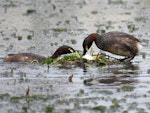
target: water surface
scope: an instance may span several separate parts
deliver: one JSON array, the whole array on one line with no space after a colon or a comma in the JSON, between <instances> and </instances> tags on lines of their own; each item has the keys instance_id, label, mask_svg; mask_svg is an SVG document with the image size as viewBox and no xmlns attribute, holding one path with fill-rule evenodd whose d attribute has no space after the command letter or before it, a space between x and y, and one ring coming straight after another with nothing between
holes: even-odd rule
<instances>
[{"instance_id":1,"label":"water surface","mask_svg":"<svg viewBox=\"0 0 150 113\"><path fill-rule=\"evenodd\" d=\"M149 41L150 18L149 20L150 12L150 4L149 0L143 0L142 2L139 0L107 0L103 1L99 0L78 0L74 1L68 0L41 0L17 0L13 1L9 0L1 0L0 5L0 43L0 59L0 111L4 113L44 113L51 110L57 113L83 113L88 112L93 113L100 112L115 113L141 113L150 111L150 89L149 85L150 81L150 63ZM100 33L106 31L104 32L115 31L121 31L129 33L133 35L142 41L143 48L140 55L136 57L130 64L126 64L122 63L118 64L102 66L91 65L87 65L86 68L78 67L73 65L69 66L57 65L50 65L49 69L44 65L36 63L8 63L3 61L4 56L10 53L29 52L36 53L45 56L51 56L57 48L62 45L68 45L78 50L82 51L82 43L85 37L91 33L96 32ZM90 78L96 78L100 83L94 80L94 85L87 85L83 84L83 81ZM28 87L29 85L31 98L28 100L24 97L27 85ZM73 83L68 83L68 77L73 74ZM99 51L94 44L93 47L96 54ZM107 54L114 57L118 57L111 54Z\"/></svg>"}]
</instances>

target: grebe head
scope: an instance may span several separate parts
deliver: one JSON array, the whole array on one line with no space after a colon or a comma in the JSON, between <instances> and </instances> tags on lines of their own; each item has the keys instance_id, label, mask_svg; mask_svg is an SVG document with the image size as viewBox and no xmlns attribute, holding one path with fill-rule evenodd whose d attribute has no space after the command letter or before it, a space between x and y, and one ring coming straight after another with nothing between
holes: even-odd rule
<instances>
[{"instance_id":1,"label":"grebe head","mask_svg":"<svg viewBox=\"0 0 150 113\"><path fill-rule=\"evenodd\" d=\"M93 42L93 40L94 42L96 38L99 37L100 37L100 35L96 33L93 33L91 34L87 37L84 39L83 44L83 55L85 55L88 50L91 46Z\"/></svg>"},{"instance_id":2,"label":"grebe head","mask_svg":"<svg viewBox=\"0 0 150 113\"><path fill-rule=\"evenodd\" d=\"M63 54L66 54L75 52L75 51L72 47L65 45L61 46L60 46L51 57L52 58L56 58Z\"/></svg>"}]
</instances>

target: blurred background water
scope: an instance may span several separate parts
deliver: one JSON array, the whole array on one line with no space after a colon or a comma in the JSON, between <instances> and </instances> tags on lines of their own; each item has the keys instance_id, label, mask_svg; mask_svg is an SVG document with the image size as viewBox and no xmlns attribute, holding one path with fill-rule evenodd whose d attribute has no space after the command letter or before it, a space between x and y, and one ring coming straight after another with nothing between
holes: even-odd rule
<instances>
[{"instance_id":1,"label":"blurred background water","mask_svg":"<svg viewBox=\"0 0 150 113\"><path fill-rule=\"evenodd\" d=\"M6 98L0 98L0 111L4 113L14 113L18 112L37 113L44 113L47 106L49 105L55 108L54 112L64 112L83 113L88 112L93 113L100 112L91 108L96 106L106 106L105 112L127 112L138 113L149 112L150 106L150 92L149 88L150 78L150 62L149 40L150 18L149 20L150 12L150 0L104 0L106 1L98 0L78 0L74 1L70 0L18 0L1 0L0 3L0 54L0 96L7 93L10 95ZM86 70L80 67L69 66L51 65L49 71L46 66L40 64L14 63L8 63L3 61L3 59L7 54L11 53L30 52L39 54L45 56L51 56L57 48L62 45L68 45L74 48L74 49L82 51L82 43L85 37L92 33L96 32L100 34L108 31L122 31L133 35L141 40L143 47L141 54L134 59L131 64L121 64L107 65L102 67L93 65L87 66ZM15 96L19 97L25 94L25 88L29 85L30 87L30 95L37 95L47 99L45 100L39 98L28 103L23 99L19 99L19 102L14 103L10 100ZM83 80L91 77L93 77L101 80L103 79L116 80L115 82L100 83L90 86L83 85ZM122 91L121 88L124 87L123 80L128 81L127 84L135 89L131 91ZM73 83L68 83L68 77L73 73ZM99 52L99 50L94 44L93 46L95 54ZM116 101L120 105L116 107ZM113 105L115 108L111 109ZM115 55L109 54L111 56Z\"/></svg>"}]
</instances>

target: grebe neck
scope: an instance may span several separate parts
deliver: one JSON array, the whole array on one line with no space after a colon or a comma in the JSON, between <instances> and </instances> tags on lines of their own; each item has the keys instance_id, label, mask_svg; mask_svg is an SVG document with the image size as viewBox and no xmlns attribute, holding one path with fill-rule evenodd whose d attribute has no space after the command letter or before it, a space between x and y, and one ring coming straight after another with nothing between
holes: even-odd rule
<instances>
[{"instance_id":1,"label":"grebe neck","mask_svg":"<svg viewBox=\"0 0 150 113\"><path fill-rule=\"evenodd\" d=\"M83 47L84 51L83 49L83 55L85 55L88 50L91 46L93 42L96 42L96 40L102 37L102 36L96 33L94 33L90 34L87 38L85 38L83 43ZM96 43L96 45L97 45L97 44Z\"/></svg>"}]
</instances>

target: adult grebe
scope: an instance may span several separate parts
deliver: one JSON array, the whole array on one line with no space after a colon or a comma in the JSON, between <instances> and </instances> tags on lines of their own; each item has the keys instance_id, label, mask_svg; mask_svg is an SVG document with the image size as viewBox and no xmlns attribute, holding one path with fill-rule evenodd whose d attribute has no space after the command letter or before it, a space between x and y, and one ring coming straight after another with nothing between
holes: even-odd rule
<instances>
[{"instance_id":1,"label":"adult grebe","mask_svg":"<svg viewBox=\"0 0 150 113\"><path fill-rule=\"evenodd\" d=\"M45 57L37 54L29 53L19 53L17 54L8 54L4 59L4 61L9 62L27 62L36 61L41 62L45 60L47 58ZM64 45L60 47L54 52L54 54L50 57L54 59L55 58L59 57L60 55L70 53L75 52L75 51L72 47Z\"/></svg>"},{"instance_id":2,"label":"adult grebe","mask_svg":"<svg viewBox=\"0 0 150 113\"><path fill-rule=\"evenodd\" d=\"M131 60L137 55L139 51L142 47L141 42L133 36L126 33L120 32L109 32L107 33L106 33L102 35L100 35L96 33L91 34L87 37L86 37L83 42L83 46L84 52L83 50L83 55L85 55L88 50L91 46L93 42L94 41L98 48L104 51L106 51L117 55L124 56L126 57L120 61L129 60L129 61Z\"/></svg>"}]
</instances>

